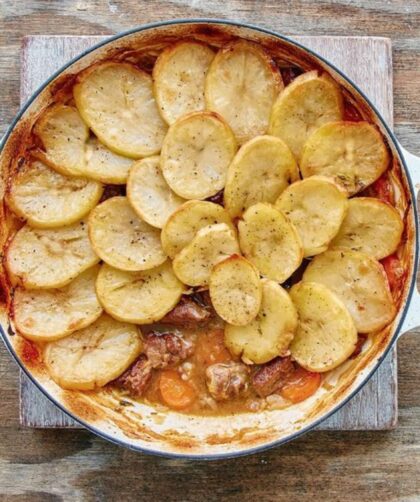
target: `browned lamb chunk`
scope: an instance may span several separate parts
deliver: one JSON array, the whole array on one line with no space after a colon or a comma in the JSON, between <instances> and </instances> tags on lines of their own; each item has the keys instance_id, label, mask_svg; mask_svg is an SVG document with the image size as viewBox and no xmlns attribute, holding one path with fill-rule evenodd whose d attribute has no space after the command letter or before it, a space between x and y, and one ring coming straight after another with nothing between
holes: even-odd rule
<instances>
[{"instance_id":1,"label":"browned lamb chunk","mask_svg":"<svg viewBox=\"0 0 420 502\"><path fill-rule=\"evenodd\" d=\"M210 319L211 315L210 309L200 304L187 296L183 296L177 305L158 322L161 324L167 324L179 327L192 327L204 323Z\"/></svg>"},{"instance_id":2,"label":"browned lamb chunk","mask_svg":"<svg viewBox=\"0 0 420 502\"><path fill-rule=\"evenodd\" d=\"M122 375L112 382L115 385L127 391L132 395L136 397L141 397L144 393L151 380L153 367L147 359L146 356L142 354Z\"/></svg>"},{"instance_id":3,"label":"browned lamb chunk","mask_svg":"<svg viewBox=\"0 0 420 502\"><path fill-rule=\"evenodd\" d=\"M218 401L233 399L246 392L248 388L248 376L249 370L243 363L229 362L231 363L219 363L209 366L206 370L206 382L209 392L214 399Z\"/></svg>"},{"instance_id":4,"label":"browned lamb chunk","mask_svg":"<svg viewBox=\"0 0 420 502\"><path fill-rule=\"evenodd\" d=\"M145 345L144 352L152 367L156 369L160 369L175 365L181 362L190 356L193 351L193 346L191 342L183 339L182 337L174 333L169 333L149 332L145 337Z\"/></svg>"},{"instance_id":5,"label":"browned lamb chunk","mask_svg":"<svg viewBox=\"0 0 420 502\"><path fill-rule=\"evenodd\" d=\"M255 372L252 378L252 384L257 394L261 397L268 396L281 387L285 380L295 369L290 357L282 358L278 357L261 366L260 369Z\"/></svg>"}]
</instances>

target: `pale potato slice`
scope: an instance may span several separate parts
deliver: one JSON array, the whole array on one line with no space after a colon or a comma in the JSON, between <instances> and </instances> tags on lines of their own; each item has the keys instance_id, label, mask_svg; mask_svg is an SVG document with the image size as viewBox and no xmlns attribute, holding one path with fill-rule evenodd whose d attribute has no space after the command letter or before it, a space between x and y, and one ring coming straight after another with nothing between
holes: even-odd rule
<instances>
[{"instance_id":1,"label":"pale potato slice","mask_svg":"<svg viewBox=\"0 0 420 502\"><path fill-rule=\"evenodd\" d=\"M106 312L116 319L133 323L148 324L158 321L174 308L181 298L185 288L173 272L171 263L167 260L165 263L151 270L135 272L122 271L104 264L99 273L96 285L98 297Z\"/></svg>"},{"instance_id":2,"label":"pale potato slice","mask_svg":"<svg viewBox=\"0 0 420 502\"><path fill-rule=\"evenodd\" d=\"M91 390L102 387L119 376L132 364L142 351L143 345L139 329L134 325L119 322L104 314L93 324L64 338L47 344L44 351L44 362L53 380L61 387L65 389Z\"/></svg>"},{"instance_id":3,"label":"pale potato slice","mask_svg":"<svg viewBox=\"0 0 420 502\"><path fill-rule=\"evenodd\" d=\"M186 115L170 126L162 147L161 158L161 167L163 175L171 188L174 192L185 199L204 199L214 195L225 186L227 171L228 167L236 152L236 143L235 138L231 130L221 117L214 113L206 111L207 112L196 112Z\"/></svg>"},{"instance_id":4,"label":"pale potato slice","mask_svg":"<svg viewBox=\"0 0 420 502\"><path fill-rule=\"evenodd\" d=\"M39 228L53 228L73 223L84 217L98 202L103 192L103 187L100 183L83 178L77 178L64 176L39 161L35 161L22 167L12 180L7 200L10 207L16 214L27 221L31 226Z\"/></svg>"},{"instance_id":5,"label":"pale potato slice","mask_svg":"<svg viewBox=\"0 0 420 502\"><path fill-rule=\"evenodd\" d=\"M303 248L301 240L295 228L285 216L271 205L266 203L258 203L247 209L238 225L240 247L243 253L259 270L265 276L281 283L288 279L301 264L303 257Z\"/></svg>"},{"instance_id":6,"label":"pale potato slice","mask_svg":"<svg viewBox=\"0 0 420 502\"><path fill-rule=\"evenodd\" d=\"M333 291L349 310L357 329L361 333L367 333L378 331L391 322L397 312L391 295L386 275L381 264L374 259L363 253L344 249L333 249L315 257L304 272L303 278L304 282L315 282L323 284Z\"/></svg>"},{"instance_id":7,"label":"pale potato slice","mask_svg":"<svg viewBox=\"0 0 420 502\"><path fill-rule=\"evenodd\" d=\"M158 156L154 156L142 160L135 163L131 169L127 183L127 195L129 202L140 218L149 224L157 228L162 228L170 216L185 200L181 198L172 191L166 182L162 174L160 167L160 160Z\"/></svg>"},{"instance_id":8,"label":"pale potato slice","mask_svg":"<svg viewBox=\"0 0 420 502\"><path fill-rule=\"evenodd\" d=\"M270 120L269 133L284 140L296 157L300 159L303 146L309 136L320 126L326 123L342 120L343 116L343 99L339 86L326 74L319 75L317 71L310 71L299 76L282 91L273 107Z\"/></svg>"},{"instance_id":9,"label":"pale potato slice","mask_svg":"<svg viewBox=\"0 0 420 502\"><path fill-rule=\"evenodd\" d=\"M242 357L243 361L247 363L263 364L278 356L287 355L289 346L294 336L298 321L295 308L287 292L276 282L266 279L262 279L262 303L257 317L245 326L234 326L230 324L225 324L225 344L232 354Z\"/></svg>"},{"instance_id":10,"label":"pale potato slice","mask_svg":"<svg viewBox=\"0 0 420 502\"><path fill-rule=\"evenodd\" d=\"M349 312L340 299L324 285L310 282L301 282L292 287L290 295L298 313L298 327L290 348L292 356L301 366L310 371L319 372L324 372L334 369L346 360L354 351L358 338L356 327Z\"/></svg>"},{"instance_id":11,"label":"pale potato slice","mask_svg":"<svg viewBox=\"0 0 420 502\"><path fill-rule=\"evenodd\" d=\"M389 162L388 150L379 131L373 125L366 122L348 122L342 121L325 124L316 130L308 139L303 148L300 164L301 173L304 178L317 174L332 177L339 184L345 188L349 195L353 195L372 183L386 170Z\"/></svg>"},{"instance_id":12,"label":"pale potato slice","mask_svg":"<svg viewBox=\"0 0 420 502\"><path fill-rule=\"evenodd\" d=\"M185 246L189 244L195 235L201 228L218 223L226 223L235 233L235 229L229 216L222 206L208 201L187 201L176 210L169 218L162 230L161 238L163 249L169 257L174 258Z\"/></svg>"},{"instance_id":13,"label":"pale potato slice","mask_svg":"<svg viewBox=\"0 0 420 502\"><path fill-rule=\"evenodd\" d=\"M388 204L376 198L364 197L358 197L349 200L349 206L347 214L336 237L332 241L331 246L336 247L348 248L357 251L363 252L379 260L391 254L397 249L404 229L404 224L397 210Z\"/></svg>"},{"instance_id":14,"label":"pale potato slice","mask_svg":"<svg viewBox=\"0 0 420 502\"><path fill-rule=\"evenodd\" d=\"M79 74L77 83L73 86L73 93L77 107L83 119L95 133L99 140L114 152L128 157L137 158L158 153L161 148L163 139L166 133L166 125L160 115L153 94L152 77L137 67L128 63L106 62L96 64Z\"/></svg>"},{"instance_id":15,"label":"pale potato slice","mask_svg":"<svg viewBox=\"0 0 420 502\"><path fill-rule=\"evenodd\" d=\"M208 45L195 41L181 41L165 48L156 61L153 69L154 89L155 97L161 114L167 123L171 124L185 114L205 109L204 92L205 80L208 68L214 57L214 52Z\"/></svg>"},{"instance_id":16,"label":"pale potato slice","mask_svg":"<svg viewBox=\"0 0 420 502\"><path fill-rule=\"evenodd\" d=\"M83 220L71 225L55 229L35 229L26 225L17 232L7 249L6 256L6 266L10 276L15 284L21 285L27 289L39 289L60 288L71 282L75 278L84 271L99 262L99 258L92 249L88 235L87 222Z\"/></svg>"},{"instance_id":17,"label":"pale potato slice","mask_svg":"<svg viewBox=\"0 0 420 502\"><path fill-rule=\"evenodd\" d=\"M77 330L84 328L94 322L102 314L102 308L96 295L95 282L99 269L99 265L89 268L66 286L58 289L36 290L26 290L20 287L15 290L13 298L13 308L15 325L19 333L32 340L42 342L56 340L66 336Z\"/></svg>"},{"instance_id":18,"label":"pale potato slice","mask_svg":"<svg viewBox=\"0 0 420 502\"><path fill-rule=\"evenodd\" d=\"M255 136L265 134L268 129L270 115L272 107L279 93L283 88L282 78L276 66L269 55L258 45L244 41L238 41L229 44L219 50L209 68L206 79L205 94L207 108L218 113L225 119L232 129L239 143L243 144Z\"/></svg>"},{"instance_id":19,"label":"pale potato slice","mask_svg":"<svg viewBox=\"0 0 420 502\"><path fill-rule=\"evenodd\" d=\"M262 295L262 287L258 270L247 260L239 255L233 255L214 266L211 273L209 283L209 291L212 304L218 315L223 319L230 324L238 326L246 325L254 319L260 310Z\"/></svg>"},{"instance_id":20,"label":"pale potato slice","mask_svg":"<svg viewBox=\"0 0 420 502\"><path fill-rule=\"evenodd\" d=\"M302 241L305 257L316 255L326 250L330 242L337 233L346 214L348 203L345 191L330 178L318 176L313 176L306 179L292 184L283 192L275 203L275 207L283 212L294 225Z\"/></svg>"},{"instance_id":21,"label":"pale potato slice","mask_svg":"<svg viewBox=\"0 0 420 502\"><path fill-rule=\"evenodd\" d=\"M270 136L258 136L244 144L237 153L229 167L224 194L225 207L232 218L240 216L247 208L259 202L265 202L274 203L278 197L290 183L299 179L299 173L297 164L289 148L281 139Z\"/></svg>"},{"instance_id":22,"label":"pale potato slice","mask_svg":"<svg viewBox=\"0 0 420 502\"><path fill-rule=\"evenodd\" d=\"M100 204L91 212L88 220L89 228L89 235L93 248L103 261L116 268L131 271L145 270L153 268L163 263L167 258L162 248L159 230L140 219L124 196L117 196L106 200Z\"/></svg>"},{"instance_id":23,"label":"pale potato slice","mask_svg":"<svg viewBox=\"0 0 420 502\"><path fill-rule=\"evenodd\" d=\"M218 263L231 255L239 253L239 248L235 233L226 223L220 223L215 225L211 225L200 229L190 243L181 250L175 257L173 261L173 269L178 278L185 284L192 286L207 286L209 282L211 270Z\"/></svg>"}]
</instances>

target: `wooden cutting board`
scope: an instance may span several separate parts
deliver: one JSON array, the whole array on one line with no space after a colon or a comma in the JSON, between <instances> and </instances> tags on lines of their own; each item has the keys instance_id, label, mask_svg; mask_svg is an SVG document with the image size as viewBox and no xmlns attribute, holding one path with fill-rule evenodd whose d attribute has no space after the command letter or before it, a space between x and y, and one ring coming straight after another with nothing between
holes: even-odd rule
<instances>
[{"instance_id":1,"label":"wooden cutting board","mask_svg":"<svg viewBox=\"0 0 420 502\"><path fill-rule=\"evenodd\" d=\"M294 37L297 41L323 55L349 76L371 99L391 127L393 122L392 54L391 41L385 38L361 37ZM397 357L395 347L364 389L331 418L319 427L324 430L377 430L393 428L397 422ZM22 51L21 80L21 99L22 103L54 72L72 58L105 37L85 36L31 36L24 39ZM20 388L20 420L22 425L36 428L79 427L74 421L49 401L22 372Z\"/></svg>"}]
</instances>

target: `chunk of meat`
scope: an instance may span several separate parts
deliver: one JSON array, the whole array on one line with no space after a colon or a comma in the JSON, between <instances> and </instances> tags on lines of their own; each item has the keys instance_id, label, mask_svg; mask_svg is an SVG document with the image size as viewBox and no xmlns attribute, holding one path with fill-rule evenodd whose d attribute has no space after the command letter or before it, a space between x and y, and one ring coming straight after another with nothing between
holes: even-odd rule
<instances>
[{"instance_id":1,"label":"chunk of meat","mask_svg":"<svg viewBox=\"0 0 420 502\"><path fill-rule=\"evenodd\" d=\"M219 205L224 206L224 190L222 189L214 195L206 199L208 201Z\"/></svg>"},{"instance_id":2,"label":"chunk of meat","mask_svg":"<svg viewBox=\"0 0 420 502\"><path fill-rule=\"evenodd\" d=\"M183 296L178 304L168 313L160 321L161 324L167 324L180 327L193 327L197 325L202 324L209 320L211 316L210 310L187 296Z\"/></svg>"},{"instance_id":3,"label":"chunk of meat","mask_svg":"<svg viewBox=\"0 0 420 502\"><path fill-rule=\"evenodd\" d=\"M134 364L125 371L122 375L112 382L115 385L127 391L132 395L136 397L141 397L144 393L150 382L152 375L152 366L144 354L142 354L134 363Z\"/></svg>"},{"instance_id":4,"label":"chunk of meat","mask_svg":"<svg viewBox=\"0 0 420 502\"><path fill-rule=\"evenodd\" d=\"M248 376L249 370L243 363L229 362L231 363L220 363L209 366L206 370L206 382L209 392L215 400L219 401L233 399L246 392L248 388Z\"/></svg>"},{"instance_id":5,"label":"chunk of meat","mask_svg":"<svg viewBox=\"0 0 420 502\"><path fill-rule=\"evenodd\" d=\"M252 378L252 384L257 394L261 397L265 397L280 389L290 375L294 372L295 368L293 363L289 357L283 358L278 357L260 367L260 369L255 372Z\"/></svg>"},{"instance_id":6,"label":"chunk of meat","mask_svg":"<svg viewBox=\"0 0 420 502\"><path fill-rule=\"evenodd\" d=\"M174 333L165 333L151 332L145 336L145 353L150 363L152 368L161 369L165 368L169 366L173 366L183 361L193 353L193 346L191 342L184 339Z\"/></svg>"}]
</instances>

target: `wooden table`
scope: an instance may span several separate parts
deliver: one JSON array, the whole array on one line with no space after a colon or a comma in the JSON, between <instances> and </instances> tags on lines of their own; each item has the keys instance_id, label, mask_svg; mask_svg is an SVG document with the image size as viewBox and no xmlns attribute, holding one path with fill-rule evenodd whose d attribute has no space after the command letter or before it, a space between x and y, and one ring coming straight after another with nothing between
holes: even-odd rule
<instances>
[{"instance_id":1,"label":"wooden table","mask_svg":"<svg viewBox=\"0 0 420 502\"><path fill-rule=\"evenodd\" d=\"M232 461L221 461L208 464L165 460L139 455L106 443L83 431L46 431L18 428L18 370L4 349L0 347L0 500L146 500L250 500L257 497L261 500L289 500L292 496L304 501L397 501L412 502L420 500L420 436L420 364L419 333L409 333L399 343L399 427L390 432L318 432L307 435L293 443L267 453ZM394 41L395 130L404 145L420 155L420 78L420 2L416 0L362 0L327 2L297 0L280 2L234 1L199 2L195 0L164 2L70 0L50 1L22 1L2 0L0 4L0 67L2 78L0 89L0 135L17 111L19 100L19 51L23 35L40 33L61 34L109 34L141 23L174 17L227 17L259 24L287 34L324 35L365 35L390 36Z\"/></svg>"}]
</instances>

